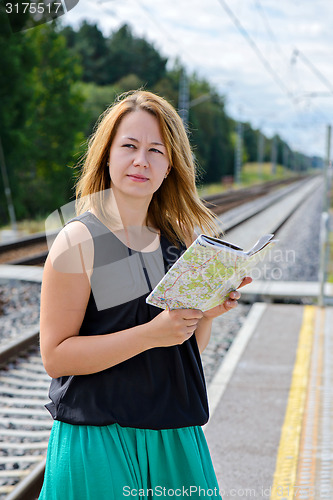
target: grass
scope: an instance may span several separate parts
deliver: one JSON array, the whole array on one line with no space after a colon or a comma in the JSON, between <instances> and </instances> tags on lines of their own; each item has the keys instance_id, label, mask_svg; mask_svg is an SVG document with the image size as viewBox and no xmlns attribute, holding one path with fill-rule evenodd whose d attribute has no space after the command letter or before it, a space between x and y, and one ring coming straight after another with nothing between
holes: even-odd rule
<instances>
[{"instance_id":1,"label":"grass","mask_svg":"<svg viewBox=\"0 0 333 500\"><path fill-rule=\"evenodd\" d=\"M272 173L272 163L263 163L260 172L258 163L254 162L252 163L247 163L242 167L241 176L241 181L238 185L236 183L225 185L221 183L215 183L207 185L202 185L198 186L198 192L200 197L219 193L231 189L237 189L272 180L280 179L294 176L296 174L281 165L277 165L275 176Z\"/></svg>"},{"instance_id":2,"label":"grass","mask_svg":"<svg viewBox=\"0 0 333 500\"><path fill-rule=\"evenodd\" d=\"M286 168L281 165L277 165L275 175L272 174L272 167L271 163L266 163L262 164L262 168L260 168L258 163L248 163L243 166L241 174L241 183L245 186L251 185L262 182L266 182L270 180L275 180L290 177L294 177L295 173Z\"/></svg>"},{"instance_id":3,"label":"grass","mask_svg":"<svg viewBox=\"0 0 333 500\"><path fill-rule=\"evenodd\" d=\"M32 234L39 232L45 231L45 219L43 218L39 218L35 220L29 220L27 219L20 221L17 222L17 229L21 237L22 236ZM0 227L0 230L11 230L12 228L10 224L7 224L7 225Z\"/></svg>"}]
</instances>

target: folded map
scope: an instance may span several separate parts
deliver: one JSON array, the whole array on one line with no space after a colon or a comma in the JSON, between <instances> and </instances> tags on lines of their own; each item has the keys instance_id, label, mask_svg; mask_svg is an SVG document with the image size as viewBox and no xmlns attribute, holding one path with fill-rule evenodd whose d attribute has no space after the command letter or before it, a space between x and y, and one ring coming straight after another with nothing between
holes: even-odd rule
<instances>
[{"instance_id":1,"label":"folded map","mask_svg":"<svg viewBox=\"0 0 333 500\"><path fill-rule=\"evenodd\" d=\"M201 234L174 264L146 299L147 303L164 309L191 308L205 311L221 304L232 290L236 290L245 276L249 276L252 268L263 259L268 248L275 242L273 233L262 236L250 250L246 252L241 248L231 243L205 235Z\"/></svg>"}]
</instances>

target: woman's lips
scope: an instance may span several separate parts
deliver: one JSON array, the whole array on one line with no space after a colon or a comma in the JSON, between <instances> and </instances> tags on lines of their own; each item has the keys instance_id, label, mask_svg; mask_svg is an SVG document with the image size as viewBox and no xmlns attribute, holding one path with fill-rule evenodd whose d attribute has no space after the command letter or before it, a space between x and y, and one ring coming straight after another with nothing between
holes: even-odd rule
<instances>
[{"instance_id":1,"label":"woman's lips","mask_svg":"<svg viewBox=\"0 0 333 500\"><path fill-rule=\"evenodd\" d=\"M147 178L143 176L132 175L128 175L128 177L132 179L133 181L140 182L144 182L148 181L148 178Z\"/></svg>"}]
</instances>

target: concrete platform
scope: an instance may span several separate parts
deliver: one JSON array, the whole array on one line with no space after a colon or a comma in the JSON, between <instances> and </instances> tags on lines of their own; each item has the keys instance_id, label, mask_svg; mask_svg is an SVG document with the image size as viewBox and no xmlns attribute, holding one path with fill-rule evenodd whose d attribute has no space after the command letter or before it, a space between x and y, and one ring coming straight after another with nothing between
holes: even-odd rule
<instances>
[{"instance_id":1,"label":"concrete platform","mask_svg":"<svg viewBox=\"0 0 333 500\"><path fill-rule=\"evenodd\" d=\"M211 417L205 431L223 498L264 498L274 500L310 499L333 498L333 459L332 420L333 412L332 393L333 371L333 308L321 308L314 306L271 304L255 304L252 308L247 321L237 336L219 370L208 389L211 412Z\"/></svg>"},{"instance_id":2,"label":"concrete platform","mask_svg":"<svg viewBox=\"0 0 333 500\"><path fill-rule=\"evenodd\" d=\"M285 205L285 199L290 197L293 210L308 194L308 193L322 183L322 179L319 177L303 179L287 186L278 189L270 193L255 200L250 201L230 210L218 217L221 224L221 228L224 233L230 234L230 229L236 225L243 224L244 220L248 219L271 207L281 201L283 201L281 207ZM282 214L278 215L277 225L281 224L281 223L288 214L288 210L281 209L274 211L273 221L276 217L276 214L282 210ZM249 242L248 238L244 240L244 245L249 245L251 242L251 234ZM265 233L260 233L258 237L259 237ZM295 196L289 196L295 193ZM235 244L241 245L240 242ZM271 228L270 230L266 232L271 232Z\"/></svg>"},{"instance_id":3,"label":"concrete platform","mask_svg":"<svg viewBox=\"0 0 333 500\"><path fill-rule=\"evenodd\" d=\"M321 177L316 177L300 182L297 189L289 190L286 195L278 198L265 206L265 210L261 211L257 214L255 218L251 218L238 226L231 229L224 228L225 234L224 239L241 247L246 250L250 249L261 236L265 234L274 233L305 200L321 186L323 181ZM244 219L244 206L242 206L242 216ZM223 221L223 213L219 218ZM259 198L258 203L262 203Z\"/></svg>"},{"instance_id":4,"label":"concrete platform","mask_svg":"<svg viewBox=\"0 0 333 500\"><path fill-rule=\"evenodd\" d=\"M35 266L13 265L0 265L0 279L6 280L13 279L29 281L38 282L42 282L43 271L43 267Z\"/></svg>"},{"instance_id":5,"label":"concrete platform","mask_svg":"<svg viewBox=\"0 0 333 500\"><path fill-rule=\"evenodd\" d=\"M320 282L284 281L273 280L269 281L254 280L253 282L240 290L244 299L251 301L257 301L284 300L289 299L297 301L299 299L308 299L316 302L320 293ZM333 299L333 284L327 282L324 289L326 297Z\"/></svg>"}]
</instances>

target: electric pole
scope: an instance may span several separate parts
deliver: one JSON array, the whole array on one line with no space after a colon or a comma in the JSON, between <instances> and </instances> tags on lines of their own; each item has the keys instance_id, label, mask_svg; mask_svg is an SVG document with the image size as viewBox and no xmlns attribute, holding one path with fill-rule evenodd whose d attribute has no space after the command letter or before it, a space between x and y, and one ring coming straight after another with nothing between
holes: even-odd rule
<instances>
[{"instance_id":1,"label":"electric pole","mask_svg":"<svg viewBox=\"0 0 333 500\"><path fill-rule=\"evenodd\" d=\"M262 180L263 176L263 166L264 154L264 150L265 138L259 129L258 134L258 176L259 180Z\"/></svg>"},{"instance_id":2,"label":"electric pole","mask_svg":"<svg viewBox=\"0 0 333 500\"><path fill-rule=\"evenodd\" d=\"M187 129L189 109L189 84L185 69L182 69L180 74L179 91L178 112L183 122L185 129Z\"/></svg>"},{"instance_id":3,"label":"electric pole","mask_svg":"<svg viewBox=\"0 0 333 500\"><path fill-rule=\"evenodd\" d=\"M283 164L285 169L288 169L289 156L289 152L287 147L284 143L283 152Z\"/></svg>"},{"instance_id":4,"label":"electric pole","mask_svg":"<svg viewBox=\"0 0 333 500\"><path fill-rule=\"evenodd\" d=\"M272 140L271 159L271 172L274 177L276 175L277 165L277 137L275 134Z\"/></svg>"},{"instance_id":5,"label":"electric pole","mask_svg":"<svg viewBox=\"0 0 333 500\"><path fill-rule=\"evenodd\" d=\"M3 150L1 139L0 136L0 161L1 171L4 187L5 194L7 202L7 206L10 219L11 226L13 231L16 232L17 230L17 226L14 206L13 204L11 191L8 177Z\"/></svg>"},{"instance_id":6,"label":"electric pole","mask_svg":"<svg viewBox=\"0 0 333 500\"><path fill-rule=\"evenodd\" d=\"M331 125L327 125L326 146L326 156L324 168L324 178L325 188L324 205L323 210L324 212L328 212L329 208L330 188L331 174L330 169L330 162L331 140Z\"/></svg>"},{"instance_id":7,"label":"electric pole","mask_svg":"<svg viewBox=\"0 0 333 500\"><path fill-rule=\"evenodd\" d=\"M234 175L236 184L239 184L241 180L242 155L242 139L243 129L241 121L238 121L237 124L236 136L235 153L235 158Z\"/></svg>"}]
</instances>

